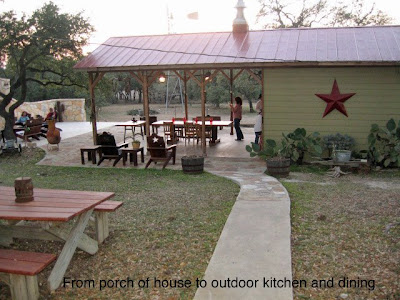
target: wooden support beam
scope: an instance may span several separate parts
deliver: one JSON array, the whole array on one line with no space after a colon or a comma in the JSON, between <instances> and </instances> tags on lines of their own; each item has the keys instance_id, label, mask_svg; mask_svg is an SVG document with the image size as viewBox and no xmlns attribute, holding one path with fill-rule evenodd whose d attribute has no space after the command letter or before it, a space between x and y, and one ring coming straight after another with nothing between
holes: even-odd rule
<instances>
[{"instance_id":1,"label":"wooden support beam","mask_svg":"<svg viewBox=\"0 0 400 300\"><path fill-rule=\"evenodd\" d=\"M132 71L128 72L130 73L132 77L136 79L139 83L139 84L143 85L143 83L141 77L139 75Z\"/></svg>"},{"instance_id":2,"label":"wooden support beam","mask_svg":"<svg viewBox=\"0 0 400 300\"><path fill-rule=\"evenodd\" d=\"M197 78L196 79L195 73L198 71L193 72L188 70L189 71L186 71L189 76L190 77L195 80L197 84L201 87L202 86L202 82Z\"/></svg>"},{"instance_id":3,"label":"wooden support beam","mask_svg":"<svg viewBox=\"0 0 400 300\"><path fill-rule=\"evenodd\" d=\"M233 77L233 81L235 81L241 74L244 70L245 69L240 69L238 73L234 76ZM231 68L232 73L233 75L233 71Z\"/></svg>"},{"instance_id":4,"label":"wooden support beam","mask_svg":"<svg viewBox=\"0 0 400 300\"><path fill-rule=\"evenodd\" d=\"M201 93L202 114L202 144L203 156L205 157L207 156L206 149L205 129L205 104L206 100L205 89L206 83L204 78L204 74L202 74L200 83Z\"/></svg>"},{"instance_id":5,"label":"wooden support beam","mask_svg":"<svg viewBox=\"0 0 400 300\"><path fill-rule=\"evenodd\" d=\"M234 82L233 69L230 69L229 79L230 83L230 103L233 104L233 84ZM234 122L233 121L233 113L231 109L230 116L230 121ZM230 127L231 128L230 135L233 135L233 122Z\"/></svg>"},{"instance_id":6,"label":"wooden support beam","mask_svg":"<svg viewBox=\"0 0 400 300\"><path fill-rule=\"evenodd\" d=\"M143 91L143 99L144 113L146 121L146 125L145 123L146 128L146 132L149 137L150 135L149 108L149 104L148 89L149 85L148 80L148 76L146 72L141 72L142 85Z\"/></svg>"},{"instance_id":7,"label":"wooden support beam","mask_svg":"<svg viewBox=\"0 0 400 300\"><path fill-rule=\"evenodd\" d=\"M92 124L92 132L93 144L97 146L97 124L96 113L95 94L94 90L95 88L95 82L99 82L97 80L98 76L95 77L94 73L88 73L89 77L89 88L91 104L91 108L90 121Z\"/></svg>"},{"instance_id":8,"label":"wooden support beam","mask_svg":"<svg viewBox=\"0 0 400 300\"><path fill-rule=\"evenodd\" d=\"M188 103L187 86L187 82L188 80L186 72L184 71L183 81L184 83L184 92L185 108L185 117L188 121Z\"/></svg>"},{"instance_id":9,"label":"wooden support beam","mask_svg":"<svg viewBox=\"0 0 400 300\"><path fill-rule=\"evenodd\" d=\"M262 85L262 81L261 78L250 69L245 69L253 79L257 81L258 83Z\"/></svg>"}]
</instances>

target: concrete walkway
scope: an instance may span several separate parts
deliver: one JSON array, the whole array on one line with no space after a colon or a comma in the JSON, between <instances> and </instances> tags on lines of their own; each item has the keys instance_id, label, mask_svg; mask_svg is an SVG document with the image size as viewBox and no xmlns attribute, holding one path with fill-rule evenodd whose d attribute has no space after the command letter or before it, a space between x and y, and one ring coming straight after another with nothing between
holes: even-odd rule
<instances>
[{"instance_id":1,"label":"concrete walkway","mask_svg":"<svg viewBox=\"0 0 400 300\"><path fill-rule=\"evenodd\" d=\"M248 154L243 147L250 142L254 135L252 128L243 128L246 143L234 142L235 137L229 135L229 130L224 129L218 133L221 138L222 142L214 147L207 147L208 155L205 161L205 170L216 175L225 177L235 181L241 186L240 192L226 223L206 271L204 280L208 285L204 288L199 288L195 296L195 300L212 299L254 299L289 300L293 298L291 288L272 287L274 278L280 287L284 280L291 280L290 215L290 200L287 192L277 179L264 174L266 166L260 160L250 159ZM47 151L45 140L39 144L47 153L45 158L38 164L64 166L81 166L79 148L91 144L92 135L89 123L57 123L57 127L62 128L62 139L59 151ZM111 123L98 124L99 132L104 128L114 134L117 141L122 141L122 131ZM202 150L196 145L185 146L184 143L178 143L177 157ZM169 164L168 168L181 170L179 157L175 166ZM222 286L231 286L230 288L224 287L212 288L213 284L222 280ZM236 280L241 280L238 285L246 284L247 288L234 287ZM105 161L100 167L110 167L112 162ZM87 162L84 167L98 167ZM143 168L145 164L139 164L138 168ZM162 168L159 164L151 168ZM132 168L129 164L124 168ZM117 167L123 167L120 162Z\"/></svg>"},{"instance_id":2,"label":"concrete walkway","mask_svg":"<svg viewBox=\"0 0 400 300\"><path fill-rule=\"evenodd\" d=\"M234 180L241 186L240 192L226 223L205 274L207 288L199 288L195 296L195 300L206 299L292 299L292 288L285 288L273 287L271 280L283 280L292 280L291 265L290 236L290 199L286 191L276 178L264 175L265 167L247 161L217 160L212 160L206 167L208 172ZM214 288L211 284L228 285L227 279L231 279L231 288ZM244 283L245 288L235 287L235 280L243 280L237 284Z\"/></svg>"}]
</instances>

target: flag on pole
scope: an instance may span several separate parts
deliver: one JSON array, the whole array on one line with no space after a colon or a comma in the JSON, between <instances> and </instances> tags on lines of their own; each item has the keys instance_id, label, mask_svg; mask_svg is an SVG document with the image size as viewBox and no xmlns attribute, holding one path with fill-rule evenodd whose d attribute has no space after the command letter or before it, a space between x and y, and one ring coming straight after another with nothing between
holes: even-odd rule
<instances>
[{"instance_id":1,"label":"flag on pole","mask_svg":"<svg viewBox=\"0 0 400 300\"><path fill-rule=\"evenodd\" d=\"M189 13L187 16L188 19L197 20L198 20L199 16L198 18L198 12L191 12L193 13Z\"/></svg>"}]
</instances>

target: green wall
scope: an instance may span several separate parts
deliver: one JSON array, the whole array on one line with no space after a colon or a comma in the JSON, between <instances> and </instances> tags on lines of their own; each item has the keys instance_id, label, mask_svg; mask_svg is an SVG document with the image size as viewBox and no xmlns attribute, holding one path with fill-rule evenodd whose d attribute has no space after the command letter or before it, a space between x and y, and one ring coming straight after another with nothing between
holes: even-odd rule
<instances>
[{"instance_id":1,"label":"green wall","mask_svg":"<svg viewBox=\"0 0 400 300\"><path fill-rule=\"evenodd\" d=\"M389 119L394 118L397 122L400 118L400 67L353 67L333 68L321 67L319 68L273 68L264 70L264 137L281 140L282 132L287 133L299 127L304 127L308 133L318 131L323 135L335 133L349 134L356 139L358 150L367 148L367 138L372 123L376 123L384 126ZM330 94L334 80L336 79L341 93L357 93L344 103L347 111L347 117L335 109L326 116L322 117L326 107L326 103L314 94Z\"/></svg>"}]
</instances>

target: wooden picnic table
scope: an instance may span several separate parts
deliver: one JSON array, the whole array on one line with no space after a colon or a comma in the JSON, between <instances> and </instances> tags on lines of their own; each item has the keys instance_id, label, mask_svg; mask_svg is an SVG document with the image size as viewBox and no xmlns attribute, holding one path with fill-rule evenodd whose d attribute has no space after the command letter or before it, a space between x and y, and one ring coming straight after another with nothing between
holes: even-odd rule
<instances>
[{"instance_id":1,"label":"wooden picnic table","mask_svg":"<svg viewBox=\"0 0 400 300\"><path fill-rule=\"evenodd\" d=\"M119 123L115 124L115 126L124 127L124 143L127 137L126 135L127 131L131 131L132 133L131 139L135 139L136 134L137 135L141 135L143 140L144 140L144 134L143 127L145 126L146 122L147 121L138 121L132 122L134 121L127 121L129 122ZM140 133L135 133L135 131L136 127L140 127Z\"/></svg>"},{"instance_id":2,"label":"wooden picnic table","mask_svg":"<svg viewBox=\"0 0 400 300\"><path fill-rule=\"evenodd\" d=\"M49 287L51 291L55 290L60 284L75 251L78 248L92 255L98 251L98 242L85 234L84 231L95 206L113 197L115 194L111 192L99 192L66 190L44 189L34 188L34 201L23 203L15 203L15 187L4 187L0 186L0 220L7 220L7 224L0 226L0 245L5 246L9 246L15 238L47 240L52 240L64 242L63 248L54 266L48 279ZM72 227L67 225L70 221L75 221ZM20 221L36 221L34 222L25 222L21 225Z\"/></svg>"}]
</instances>

